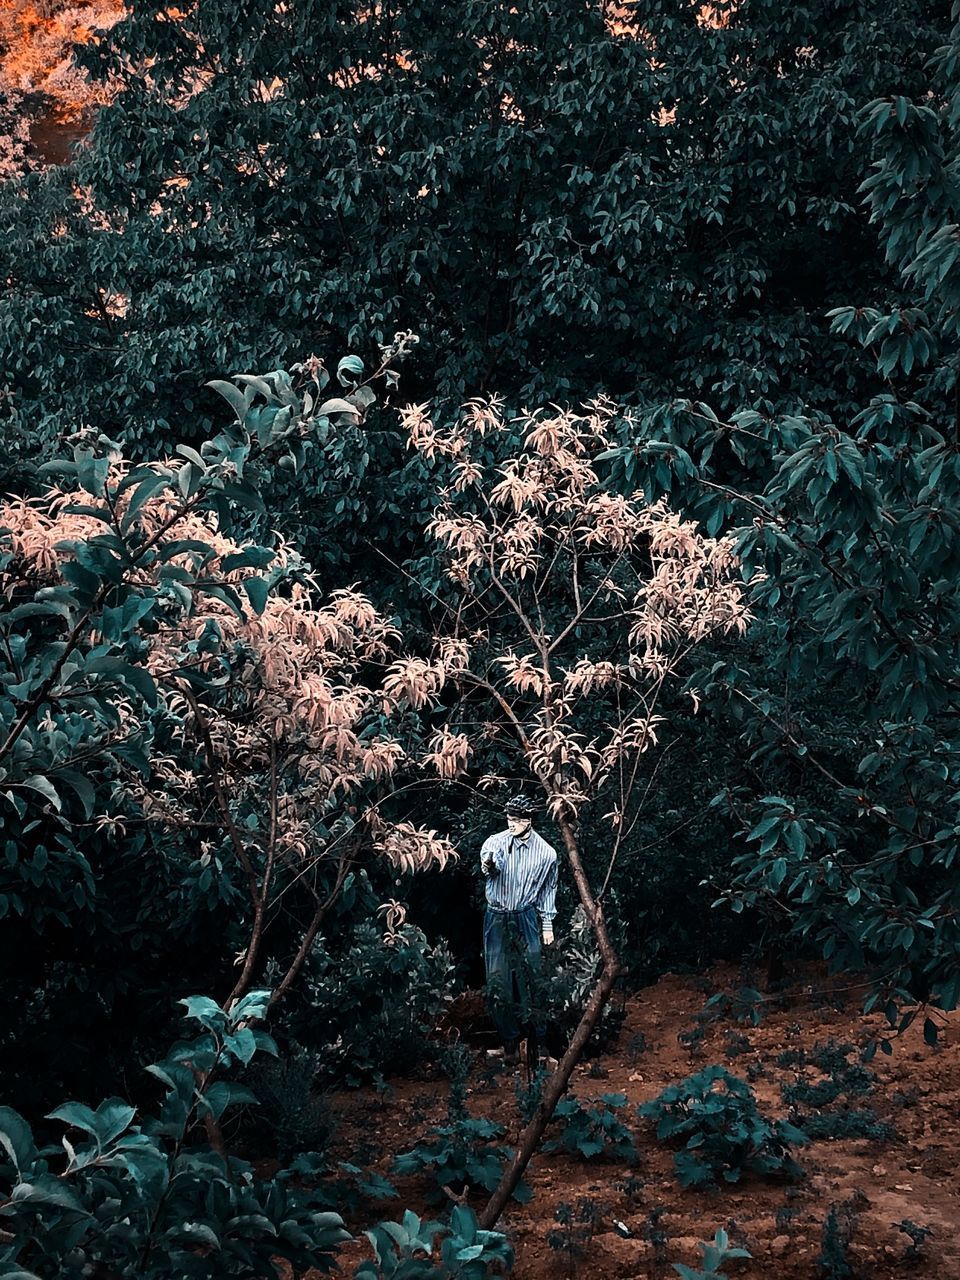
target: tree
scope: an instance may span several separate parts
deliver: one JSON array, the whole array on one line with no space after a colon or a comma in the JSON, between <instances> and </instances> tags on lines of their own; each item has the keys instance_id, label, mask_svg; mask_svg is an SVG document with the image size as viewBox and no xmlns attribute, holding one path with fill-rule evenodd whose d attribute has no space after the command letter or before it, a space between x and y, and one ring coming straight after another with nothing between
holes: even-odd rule
<instances>
[{"instance_id":1,"label":"tree","mask_svg":"<svg viewBox=\"0 0 960 1280\"><path fill-rule=\"evenodd\" d=\"M199 453L185 446L176 458L133 466L104 441L77 444L73 460L48 463L72 485L0 506L0 768L4 863L0 913L19 926L7 931L28 983L48 986L56 953L49 936L90 930L129 941L122 971L137 970L128 948L143 953L140 986L156 961L169 983L187 921L208 912L225 916L214 945L191 937L228 1006L243 997L270 957L279 968L272 999L279 1000L293 984L325 921L372 855L407 871L448 861L450 844L406 820L399 826L378 808L401 767L417 770L396 732L405 702L390 663L399 633L358 591L340 591L322 604L308 565L264 527L259 482L272 465L298 462L306 435L358 410L373 394L366 385L324 402L325 371L316 363L302 399L285 375L222 386L237 420ZM158 877L172 917L147 925L151 875ZM359 383L359 361L341 361L341 381ZM231 976L231 949L239 946L241 964ZM123 873L117 898L111 892L118 866ZM83 963L71 973L76 984L87 977ZM103 919L103 897L116 915Z\"/></svg>"},{"instance_id":2,"label":"tree","mask_svg":"<svg viewBox=\"0 0 960 1280\"><path fill-rule=\"evenodd\" d=\"M580 413L541 411L508 423L499 403L474 401L451 426L437 426L420 405L402 415L412 443L423 458L436 464L435 483L442 497L429 529L445 553L451 585L437 594L450 610L439 658L408 661L408 682L415 705L437 697L450 680L461 696L434 738L431 762L441 777L451 779L469 770L478 721L484 738L512 745L511 775L529 776L542 788L550 818L557 824L577 894L597 943L600 963L583 1015L508 1168L480 1219L485 1228L495 1223L529 1161L622 969L601 905L609 882L648 798L641 769L644 753L658 742L661 689L682 672L694 647L713 635L745 631L748 619L730 541L705 537L661 503L649 507L638 492L621 498L604 490L594 466L605 450L614 410L600 402ZM602 813L608 827L605 878L592 884L582 857L577 820L590 807ZM480 777L481 788L503 785L507 777Z\"/></svg>"},{"instance_id":3,"label":"tree","mask_svg":"<svg viewBox=\"0 0 960 1280\"><path fill-rule=\"evenodd\" d=\"M622 431L613 482L628 488L640 484L651 501L664 494L714 529L736 529L736 548L752 581L751 602L763 663L720 660L700 680L709 704L740 720L742 755L756 778L712 775L704 795L736 822L743 845L736 886L723 885L719 900L760 910L797 941L812 944L836 969L869 973L868 1008L881 1004L893 1025L905 1026L917 1011L899 1015L903 1003L955 1008L960 997L956 963L960 885L955 866L957 830L957 665L960 658L960 600L956 591L958 467L956 325L958 292L957 87L960 9L954 9L957 26L932 63L930 89L919 104L895 95L866 105L860 127L875 161L862 186L895 276L885 309L849 304L832 312L832 328L868 355L875 368L874 394L846 416L810 407L797 415L742 409L724 420L706 404L680 400L648 405Z\"/></svg>"},{"instance_id":4,"label":"tree","mask_svg":"<svg viewBox=\"0 0 960 1280\"><path fill-rule=\"evenodd\" d=\"M880 93L922 94L924 60L946 31L945 4L837 4L827 0L784 6L763 0L703 6L660 0L637 12L604 0L459 6L394 0L379 6L208 2L174 9L149 0L77 55L116 94L70 170L29 176L5 201L0 345L20 422L36 439L93 420L149 457L173 449L186 419L198 439L210 434L216 406L202 384L221 370L287 367L311 351L388 341L397 329L423 336L417 372L424 393L456 396L497 388L523 402L594 394L601 385L617 396L704 395L725 413L748 401L772 408L845 405L855 400L869 366L823 330L822 313L852 297L877 303L889 281L856 192L867 163L856 112ZM375 467L396 465L390 449Z\"/></svg>"}]
</instances>

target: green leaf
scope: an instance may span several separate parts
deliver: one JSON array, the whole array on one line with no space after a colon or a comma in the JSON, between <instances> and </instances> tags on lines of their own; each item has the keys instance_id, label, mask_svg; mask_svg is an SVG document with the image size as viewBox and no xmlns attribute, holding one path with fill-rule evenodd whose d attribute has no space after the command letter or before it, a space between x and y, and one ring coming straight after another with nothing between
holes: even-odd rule
<instances>
[{"instance_id":1,"label":"green leaf","mask_svg":"<svg viewBox=\"0 0 960 1280\"><path fill-rule=\"evenodd\" d=\"M37 1157L37 1152L30 1127L20 1114L8 1106L0 1106L0 1145L18 1170L23 1171L29 1169Z\"/></svg>"},{"instance_id":2,"label":"green leaf","mask_svg":"<svg viewBox=\"0 0 960 1280\"><path fill-rule=\"evenodd\" d=\"M33 774L15 785L29 789L38 793L51 803L57 812L61 812L62 804L59 794L49 779L39 774Z\"/></svg>"},{"instance_id":3,"label":"green leaf","mask_svg":"<svg viewBox=\"0 0 960 1280\"><path fill-rule=\"evenodd\" d=\"M227 1015L213 999L203 996L191 996L180 1000L179 1003L185 1007L187 1017L198 1021L206 1028L217 1031L223 1030L227 1021Z\"/></svg>"},{"instance_id":4,"label":"green leaf","mask_svg":"<svg viewBox=\"0 0 960 1280\"><path fill-rule=\"evenodd\" d=\"M259 1101L254 1093L247 1087L230 1081L216 1081L208 1088L203 1096L204 1100L214 1118L218 1121L228 1107L244 1104L251 1105L256 1105Z\"/></svg>"},{"instance_id":5,"label":"green leaf","mask_svg":"<svg viewBox=\"0 0 960 1280\"><path fill-rule=\"evenodd\" d=\"M364 370L364 363L358 356L348 355L340 360L337 367L337 378L342 386L353 386L362 377Z\"/></svg>"},{"instance_id":6,"label":"green leaf","mask_svg":"<svg viewBox=\"0 0 960 1280\"><path fill-rule=\"evenodd\" d=\"M270 595L270 586L265 579L257 577L251 577L243 580L243 588L255 613L259 616L263 613Z\"/></svg>"},{"instance_id":7,"label":"green leaf","mask_svg":"<svg viewBox=\"0 0 960 1280\"><path fill-rule=\"evenodd\" d=\"M204 384L220 394L233 408L241 425L244 423L247 413L252 402L252 396L249 402L244 393L239 390L234 384L218 379L208 381Z\"/></svg>"}]
</instances>

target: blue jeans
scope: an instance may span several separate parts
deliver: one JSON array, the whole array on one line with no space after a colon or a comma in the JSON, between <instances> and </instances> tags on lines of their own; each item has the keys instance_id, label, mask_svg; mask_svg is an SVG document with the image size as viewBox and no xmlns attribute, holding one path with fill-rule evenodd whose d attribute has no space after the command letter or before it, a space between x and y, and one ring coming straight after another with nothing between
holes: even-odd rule
<instances>
[{"instance_id":1,"label":"blue jeans","mask_svg":"<svg viewBox=\"0 0 960 1280\"><path fill-rule=\"evenodd\" d=\"M541 1043L545 1032L545 1021L538 979L541 944L539 914L533 905L516 911L502 911L487 907L484 922L484 953L490 1011L503 1043L516 1042L530 1024Z\"/></svg>"}]
</instances>

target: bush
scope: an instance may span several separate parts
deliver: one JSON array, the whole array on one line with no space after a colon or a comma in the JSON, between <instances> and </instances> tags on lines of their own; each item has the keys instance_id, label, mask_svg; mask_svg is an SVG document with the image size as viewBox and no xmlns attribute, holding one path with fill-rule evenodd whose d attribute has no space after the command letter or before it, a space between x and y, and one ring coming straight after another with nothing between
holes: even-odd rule
<instances>
[{"instance_id":1,"label":"bush","mask_svg":"<svg viewBox=\"0 0 960 1280\"><path fill-rule=\"evenodd\" d=\"M685 1140L685 1148L674 1156L677 1173L682 1186L714 1186L721 1175L725 1182L737 1182L746 1170L766 1175L777 1173L796 1176L802 1172L787 1148L807 1142L807 1135L787 1122L770 1122L759 1113L750 1085L716 1064L664 1090L657 1098L638 1107L638 1114L655 1121L658 1139Z\"/></svg>"},{"instance_id":2,"label":"bush","mask_svg":"<svg viewBox=\"0 0 960 1280\"><path fill-rule=\"evenodd\" d=\"M617 1111L626 1105L627 1099L623 1093L603 1095L593 1106L585 1105L573 1096L566 1097L559 1102L554 1112L552 1123L562 1125L558 1136L549 1140L543 1147L546 1152L563 1150L588 1160L601 1155L631 1162L637 1156L633 1136L617 1115Z\"/></svg>"},{"instance_id":3,"label":"bush","mask_svg":"<svg viewBox=\"0 0 960 1280\"><path fill-rule=\"evenodd\" d=\"M276 1060L253 1063L244 1079L261 1104L245 1118L244 1137L259 1149L286 1161L305 1151L320 1153L327 1148L334 1130L334 1119L326 1098L315 1091L320 1065L319 1056L294 1043L286 1056Z\"/></svg>"},{"instance_id":4,"label":"bush","mask_svg":"<svg viewBox=\"0 0 960 1280\"><path fill-rule=\"evenodd\" d=\"M376 1260L363 1262L354 1272L355 1280L485 1280L493 1275L508 1275L513 1265L513 1250L502 1233L479 1229L473 1211L463 1205L453 1208L448 1225L434 1221L422 1222L413 1212L406 1210L400 1223L383 1222L365 1234L375 1249ZM440 1260L433 1260L439 1243Z\"/></svg>"},{"instance_id":5,"label":"bush","mask_svg":"<svg viewBox=\"0 0 960 1280\"><path fill-rule=\"evenodd\" d=\"M393 1173L400 1175L431 1172L440 1191L448 1187L457 1195L467 1187L478 1186L491 1193L497 1185L504 1167L513 1154L509 1148L488 1144L504 1135L503 1127L488 1119L465 1116L430 1130L428 1138L395 1158L392 1168ZM512 1197L522 1203L530 1199L532 1192L522 1182Z\"/></svg>"},{"instance_id":6,"label":"bush","mask_svg":"<svg viewBox=\"0 0 960 1280\"><path fill-rule=\"evenodd\" d=\"M542 956L543 1000L548 1024L558 1031L565 1046L579 1023L594 986L601 965L600 954L581 908L576 909L568 931L553 948L546 949ZM605 1007L601 1018L586 1045L586 1054L600 1054L616 1044L625 1015L622 1003L609 1002Z\"/></svg>"},{"instance_id":7,"label":"bush","mask_svg":"<svg viewBox=\"0 0 960 1280\"><path fill-rule=\"evenodd\" d=\"M316 945L305 969L302 992L284 1024L290 1033L319 1057L321 1083L357 1085L377 1076L410 1073L428 1054L428 1037L454 990L455 964L445 944L430 946L421 930L407 924L395 933L392 945L386 945L381 930L372 922L362 921L341 950Z\"/></svg>"},{"instance_id":8,"label":"bush","mask_svg":"<svg viewBox=\"0 0 960 1280\"><path fill-rule=\"evenodd\" d=\"M135 1124L135 1108L113 1097L95 1110L74 1101L60 1106L47 1117L72 1129L70 1139L38 1148L29 1124L12 1108L0 1107L0 1274L66 1280L93 1275L136 1276L142 1280L239 1279L279 1276L281 1259L298 1268L332 1269L338 1244L350 1238L338 1214L326 1211L313 1192L295 1188L287 1176L258 1180L249 1164L187 1141L199 1119L219 1121L230 1106L256 1100L247 1088L219 1077L225 1068L249 1063L259 1051L276 1052L271 1038L248 1024L265 1014L269 992L253 992L227 1013L207 997L194 997L182 1002L203 1031L196 1039L177 1043L163 1061L146 1069L164 1085L165 1097L159 1113Z\"/></svg>"}]
</instances>

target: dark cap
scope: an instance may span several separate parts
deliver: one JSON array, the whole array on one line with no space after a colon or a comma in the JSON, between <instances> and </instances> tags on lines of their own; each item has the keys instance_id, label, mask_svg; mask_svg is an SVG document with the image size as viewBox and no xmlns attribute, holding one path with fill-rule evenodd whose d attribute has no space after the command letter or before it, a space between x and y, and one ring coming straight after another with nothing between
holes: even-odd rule
<instances>
[{"instance_id":1,"label":"dark cap","mask_svg":"<svg viewBox=\"0 0 960 1280\"><path fill-rule=\"evenodd\" d=\"M506 801L504 808L505 813L509 816L524 817L532 817L538 812L538 806L535 801L522 794L517 794Z\"/></svg>"}]
</instances>

